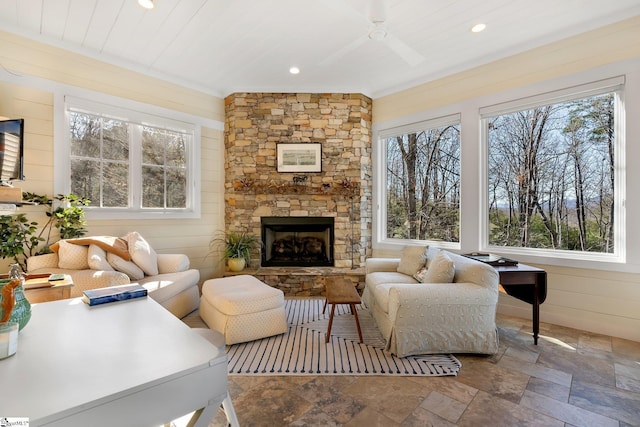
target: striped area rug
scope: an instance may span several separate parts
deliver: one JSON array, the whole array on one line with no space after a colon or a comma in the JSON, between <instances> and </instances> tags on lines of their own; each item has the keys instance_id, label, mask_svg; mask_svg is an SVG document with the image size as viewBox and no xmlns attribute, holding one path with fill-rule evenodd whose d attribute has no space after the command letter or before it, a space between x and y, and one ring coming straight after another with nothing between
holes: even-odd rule
<instances>
[{"instance_id":1,"label":"striped area rug","mask_svg":"<svg viewBox=\"0 0 640 427\"><path fill-rule=\"evenodd\" d=\"M362 306L357 309L362 330L364 343L359 343L355 322L348 305L336 305L331 337L329 343L325 343L325 334L327 329L330 306L323 315L324 299L287 299L285 303L289 328L288 333L259 340L227 346L226 350L230 375L386 375L409 376L456 376L462 364L452 355L429 355L398 358L383 350L385 342L368 310Z\"/></svg>"}]
</instances>

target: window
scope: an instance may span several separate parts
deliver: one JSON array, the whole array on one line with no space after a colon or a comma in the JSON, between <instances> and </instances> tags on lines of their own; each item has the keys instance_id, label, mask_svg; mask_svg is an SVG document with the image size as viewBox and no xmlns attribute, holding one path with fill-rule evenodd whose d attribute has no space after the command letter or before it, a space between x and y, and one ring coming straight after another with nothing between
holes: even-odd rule
<instances>
[{"instance_id":1,"label":"window","mask_svg":"<svg viewBox=\"0 0 640 427\"><path fill-rule=\"evenodd\" d=\"M142 130L142 204L143 208L186 208L186 151L188 135L180 132L165 129L161 129L145 126Z\"/></svg>"},{"instance_id":2,"label":"window","mask_svg":"<svg viewBox=\"0 0 640 427\"><path fill-rule=\"evenodd\" d=\"M129 207L129 126L123 121L70 110L69 117L71 156L71 192L90 199L93 207Z\"/></svg>"},{"instance_id":3,"label":"window","mask_svg":"<svg viewBox=\"0 0 640 427\"><path fill-rule=\"evenodd\" d=\"M386 239L407 239L452 242L459 242L460 231L460 136L459 115L424 122L403 128L391 129L380 133L381 139L386 157L386 197L381 198L385 204L386 228L385 235Z\"/></svg>"},{"instance_id":4,"label":"window","mask_svg":"<svg viewBox=\"0 0 640 427\"><path fill-rule=\"evenodd\" d=\"M69 191L92 200L87 210L88 215L100 213L100 217L185 217L193 217L197 214L194 204L194 188L198 188L194 167L197 163L194 158L196 131L195 126L160 117L87 101L67 98L65 106L69 140L69 156L68 165Z\"/></svg>"},{"instance_id":5,"label":"window","mask_svg":"<svg viewBox=\"0 0 640 427\"><path fill-rule=\"evenodd\" d=\"M621 83L608 81L585 86L482 110L481 114L488 153L487 175L488 183L487 239L489 247L505 247L589 253L614 254L619 248L617 226L621 202L617 191L622 139L617 130L621 110L620 103Z\"/></svg>"}]
</instances>

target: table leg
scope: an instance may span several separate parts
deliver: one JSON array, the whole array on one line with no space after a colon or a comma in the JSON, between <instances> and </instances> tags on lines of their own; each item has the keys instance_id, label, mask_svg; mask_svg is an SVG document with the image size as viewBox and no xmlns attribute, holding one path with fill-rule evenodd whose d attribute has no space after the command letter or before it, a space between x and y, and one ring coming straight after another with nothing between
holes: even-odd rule
<instances>
[{"instance_id":1,"label":"table leg","mask_svg":"<svg viewBox=\"0 0 640 427\"><path fill-rule=\"evenodd\" d=\"M220 406L214 405L210 405L206 407L196 410L187 424L187 427L206 427L210 425L211 420L215 415L219 407Z\"/></svg>"},{"instance_id":2,"label":"table leg","mask_svg":"<svg viewBox=\"0 0 640 427\"><path fill-rule=\"evenodd\" d=\"M336 304L331 304L331 310L330 315L327 332L326 335L326 341L324 342L328 343L330 339L331 330Z\"/></svg>"},{"instance_id":3,"label":"table leg","mask_svg":"<svg viewBox=\"0 0 640 427\"><path fill-rule=\"evenodd\" d=\"M229 425L232 427L239 427L239 422L233 405L231 399L229 392L227 392L227 397L223 401L222 405Z\"/></svg>"},{"instance_id":4,"label":"table leg","mask_svg":"<svg viewBox=\"0 0 640 427\"><path fill-rule=\"evenodd\" d=\"M534 345L537 345L538 341L539 329L539 289L540 275L536 274L534 282L534 286L533 305L532 303L533 309L533 327Z\"/></svg>"},{"instance_id":5,"label":"table leg","mask_svg":"<svg viewBox=\"0 0 640 427\"><path fill-rule=\"evenodd\" d=\"M355 320L359 337L360 341L360 343L363 343L363 339L360 325L358 316L357 311L355 307L355 304L350 304L352 313L353 313Z\"/></svg>"}]
</instances>

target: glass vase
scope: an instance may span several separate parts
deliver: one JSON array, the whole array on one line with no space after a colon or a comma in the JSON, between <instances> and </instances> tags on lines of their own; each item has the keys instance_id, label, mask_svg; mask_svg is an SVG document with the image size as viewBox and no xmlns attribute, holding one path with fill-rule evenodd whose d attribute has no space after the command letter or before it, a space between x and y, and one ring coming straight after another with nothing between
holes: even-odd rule
<instances>
[{"instance_id":1,"label":"glass vase","mask_svg":"<svg viewBox=\"0 0 640 427\"><path fill-rule=\"evenodd\" d=\"M24 277L17 264L12 264L9 275L9 279L0 280L0 288L15 279L20 279L21 283L17 287L13 289L13 293L14 303L12 313L9 319L10 322L17 322L19 326L19 330L23 329L29 321L31 317L31 306L24 293L23 285L24 283ZM3 314L2 304L4 296L0 293L0 318L2 318Z\"/></svg>"}]
</instances>

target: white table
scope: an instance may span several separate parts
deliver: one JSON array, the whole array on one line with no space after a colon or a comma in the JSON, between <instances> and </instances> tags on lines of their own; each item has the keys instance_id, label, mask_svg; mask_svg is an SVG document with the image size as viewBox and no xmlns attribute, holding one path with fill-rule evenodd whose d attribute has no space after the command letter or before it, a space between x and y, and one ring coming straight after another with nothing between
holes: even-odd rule
<instances>
[{"instance_id":1,"label":"white table","mask_svg":"<svg viewBox=\"0 0 640 427\"><path fill-rule=\"evenodd\" d=\"M0 400L0 417L28 417L32 426L127 426L136 427L160 425L194 411L194 426L207 426L227 394L227 356L149 297L91 307L76 298L33 305L30 323L20 332L17 354L0 362L0 375L3 391Z\"/></svg>"}]
</instances>

